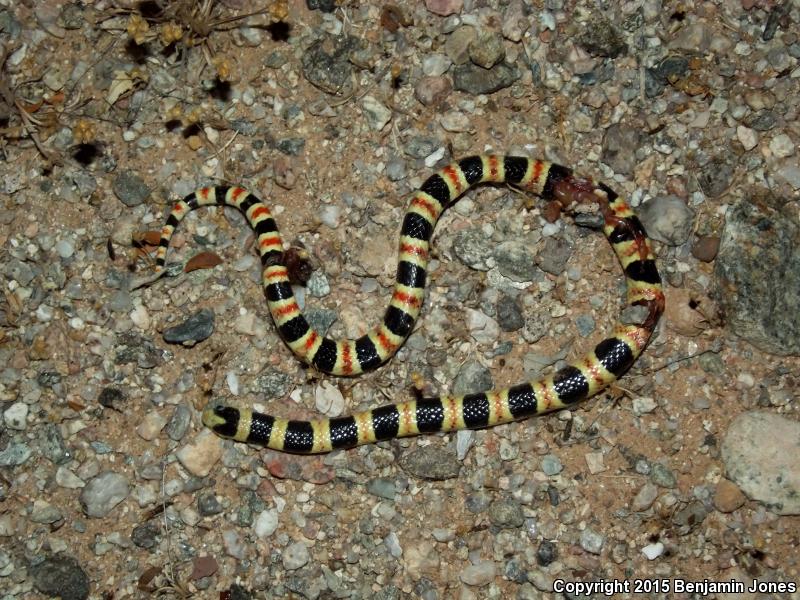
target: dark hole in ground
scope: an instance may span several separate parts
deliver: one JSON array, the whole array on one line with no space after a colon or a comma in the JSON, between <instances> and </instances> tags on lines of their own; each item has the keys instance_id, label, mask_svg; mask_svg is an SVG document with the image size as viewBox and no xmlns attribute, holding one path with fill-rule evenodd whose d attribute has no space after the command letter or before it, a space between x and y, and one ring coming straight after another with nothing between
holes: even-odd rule
<instances>
[{"instance_id":1,"label":"dark hole in ground","mask_svg":"<svg viewBox=\"0 0 800 600\"><path fill-rule=\"evenodd\" d=\"M160 4L154 0L143 0L137 4L136 8L140 15L147 20L153 20L157 19L163 15L163 11Z\"/></svg>"},{"instance_id":2,"label":"dark hole in ground","mask_svg":"<svg viewBox=\"0 0 800 600\"><path fill-rule=\"evenodd\" d=\"M214 87L210 90L210 95L215 99L227 102L230 101L231 97L232 88L230 83L217 78L215 81Z\"/></svg>"},{"instance_id":3,"label":"dark hole in ground","mask_svg":"<svg viewBox=\"0 0 800 600\"><path fill-rule=\"evenodd\" d=\"M130 38L125 45L125 51L131 59L137 64L142 64L149 54L149 50L146 44L140 45Z\"/></svg>"},{"instance_id":4,"label":"dark hole in ground","mask_svg":"<svg viewBox=\"0 0 800 600\"><path fill-rule=\"evenodd\" d=\"M265 28L270 34L273 41L285 42L289 39L291 31L291 25L288 23L278 21L280 22L272 23Z\"/></svg>"},{"instance_id":5,"label":"dark hole in ground","mask_svg":"<svg viewBox=\"0 0 800 600\"><path fill-rule=\"evenodd\" d=\"M94 142L95 143L83 143L79 144L73 148L72 157L79 163L84 166L90 166L102 153L102 149L98 143Z\"/></svg>"},{"instance_id":6,"label":"dark hole in ground","mask_svg":"<svg viewBox=\"0 0 800 600\"><path fill-rule=\"evenodd\" d=\"M182 136L185 138L189 138L193 135L199 135L201 132L201 128L199 124L196 123L186 126L182 132Z\"/></svg>"}]
</instances>

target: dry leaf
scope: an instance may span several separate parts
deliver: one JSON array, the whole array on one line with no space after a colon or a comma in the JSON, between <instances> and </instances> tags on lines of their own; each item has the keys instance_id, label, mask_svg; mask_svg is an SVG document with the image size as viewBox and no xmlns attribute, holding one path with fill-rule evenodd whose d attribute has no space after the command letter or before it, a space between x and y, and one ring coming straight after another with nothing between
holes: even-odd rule
<instances>
[{"instance_id":1,"label":"dry leaf","mask_svg":"<svg viewBox=\"0 0 800 600\"><path fill-rule=\"evenodd\" d=\"M114 72L114 78L109 88L109 90L106 100L112 106L120 97L134 88L134 80L125 70L119 70Z\"/></svg>"},{"instance_id":2,"label":"dry leaf","mask_svg":"<svg viewBox=\"0 0 800 600\"><path fill-rule=\"evenodd\" d=\"M132 235L132 244L137 247L145 246L158 247L161 237L161 231L157 230L148 230L150 231L138 232L134 232Z\"/></svg>"},{"instance_id":3,"label":"dry leaf","mask_svg":"<svg viewBox=\"0 0 800 600\"><path fill-rule=\"evenodd\" d=\"M152 592L155 588L152 584L153 581L162 571L161 567L153 566L144 571L140 576L137 585L139 590L147 592Z\"/></svg>"},{"instance_id":4,"label":"dry leaf","mask_svg":"<svg viewBox=\"0 0 800 600\"><path fill-rule=\"evenodd\" d=\"M200 269L207 269L215 267L223 262L222 258L218 255L212 252L202 252L191 258L186 264L183 271L187 273Z\"/></svg>"}]
</instances>

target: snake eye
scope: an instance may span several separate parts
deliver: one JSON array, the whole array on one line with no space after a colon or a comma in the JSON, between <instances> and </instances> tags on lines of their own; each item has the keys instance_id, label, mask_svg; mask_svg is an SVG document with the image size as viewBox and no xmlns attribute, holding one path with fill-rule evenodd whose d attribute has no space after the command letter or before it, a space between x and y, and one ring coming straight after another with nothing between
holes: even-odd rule
<instances>
[{"instance_id":1,"label":"snake eye","mask_svg":"<svg viewBox=\"0 0 800 600\"><path fill-rule=\"evenodd\" d=\"M209 406L203 411L202 420L203 424L219 435L228 438L233 438L236 434L240 416L239 410L229 406Z\"/></svg>"}]
</instances>

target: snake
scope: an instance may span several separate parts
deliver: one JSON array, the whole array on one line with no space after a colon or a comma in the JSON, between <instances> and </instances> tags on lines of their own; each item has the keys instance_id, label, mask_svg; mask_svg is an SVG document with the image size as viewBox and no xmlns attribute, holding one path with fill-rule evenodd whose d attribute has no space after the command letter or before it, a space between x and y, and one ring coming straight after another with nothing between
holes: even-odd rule
<instances>
[{"instance_id":1,"label":"snake","mask_svg":"<svg viewBox=\"0 0 800 600\"><path fill-rule=\"evenodd\" d=\"M382 320L357 339L334 340L311 328L293 293L284 244L269 206L243 187L222 185L201 188L175 203L162 227L156 252L155 273L164 274L170 239L181 220L192 210L204 206L230 206L242 212L253 230L262 268L261 282L269 311L283 341L299 360L321 373L349 377L378 369L397 352L414 328L422 308L434 228L444 210L478 184L502 184L539 197L555 206L558 212L574 212L579 205L590 205L602 215L602 230L623 269L626 282L626 304L635 310L625 310L610 334L585 355L548 376L498 390L460 395L446 394L439 397L419 397L340 417L305 420L292 420L222 403L209 404L202 412L202 423L221 437L291 453L315 454L419 434L486 428L566 408L600 393L625 373L648 345L664 309L665 298L652 247L643 225L628 202L603 183L575 175L571 169L552 162L520 156L478 155L455 161L432 174L412 195L401 226L397 271L392 295Z\"/></svg>"}]
</instances>

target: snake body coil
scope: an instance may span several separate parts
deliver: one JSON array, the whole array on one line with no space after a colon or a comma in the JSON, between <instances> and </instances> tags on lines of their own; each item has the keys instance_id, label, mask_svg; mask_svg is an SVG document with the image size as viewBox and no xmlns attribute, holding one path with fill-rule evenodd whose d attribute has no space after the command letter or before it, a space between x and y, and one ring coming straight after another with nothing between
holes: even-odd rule
<instances>
[{"instance_id":1,"label":"snake body coil","mask_svg":"<svg viewBox=\"0 0 800 600\"><path fill-rule=\"evenodd\" d=\"M309 325L294 298L284 260L282 240L268 206L241 187L220 186L200 189L175 204L163 228L156 258L157 270L163 270L170 238L184 215L199 206L224 205L239 208L255 231L263 268L262 281L270 312L282 338L299 359L322 372L340 376L351 376L376 369L393 355L411 333L423 302L431 236L440 214L469 188L481 183L504 183L560 203L565 210L578 203L598 204L605 221L603 230L623 268L627 285L627 304L647 307L641 324L618 324L611 336L597 344L593 351L546 378L495 391L458 396L447 395L388 405L346 417L306 421L288 420L225 405L206 408L202 423L224 437L293 453L318 453L423 433L489 427L564 408L598 393L622 375L646 347L664 307L664 296L649 241L641 223L627 203L605 185L574 176L570 169L549 162L521 157L487 155L467 157L444 168L426 180L412 198L402 224L397 275L392 297L382 322L358 339L335 341L316 332Z\"/></svg>"}]
</instances>

